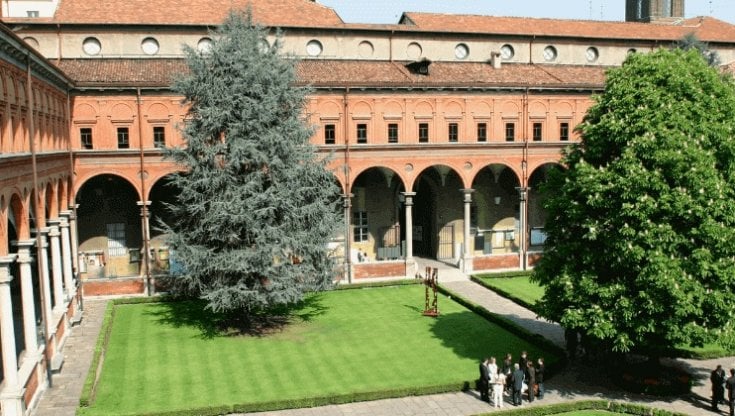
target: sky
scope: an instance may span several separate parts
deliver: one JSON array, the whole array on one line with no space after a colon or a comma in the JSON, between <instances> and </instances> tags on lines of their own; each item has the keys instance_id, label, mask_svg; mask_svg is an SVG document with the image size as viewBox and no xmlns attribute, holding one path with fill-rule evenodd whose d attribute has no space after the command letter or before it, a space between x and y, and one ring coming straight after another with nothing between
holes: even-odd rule
<instances>
[{"instance_id":1,"label":"sky","mask_svg":"<svg viewBox=\"0 0 735 416\"><path fill-rule=\"evenodd\" d=\"M333 8L346 23L397 23L402 13L408 11L465 14L571 19L623 21L625 16L625 0L368 0L316 0L321 4ZM686 0L685 17L710 16L735 24L735 0Z\"/></svg>"}]
</instances>

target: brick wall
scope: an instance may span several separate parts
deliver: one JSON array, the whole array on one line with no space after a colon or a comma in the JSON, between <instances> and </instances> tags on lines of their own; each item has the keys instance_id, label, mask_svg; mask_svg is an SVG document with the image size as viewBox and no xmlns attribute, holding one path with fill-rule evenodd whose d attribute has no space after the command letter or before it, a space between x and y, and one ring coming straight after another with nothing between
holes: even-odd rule
<instances>
[{"instance_id":1,"label":"brick wall","mask_svg":"<svg viewBox=\"0 0 735 416\"><path fill-rule=\"evenodd\" d=\"M507 269L520 268L521 264L520 263L519 255L514 253L515 254L484 256L473 258L473 271Z\"/></svg>"},{"instance_id":2,"label":"brick wall","mask_svg":"<svg viewBox=\"0 0 735 416\"><path fill-rule=\"evenodd\" d=\"M143 278L135 277L137 278L98 279L100 280L87 280L83 282L82 289L84 296L128 295L139 294L145 293L145 286Z\"/></svg>"},{"instance_id":3,"label":"brick wall","mask_svg":"<svg viewBox=\"0 0 735 416\"><path fill-rule=\"evenodd\" d=\"M404 261L390 261L386 262L379 262L361 263L353 265L353 276L355 279L359 279L383 277L404 277L406 274L406 267Z\"/></svg>"},{"instance_id":4,"label":"brick wall","mask_svg":"<svg viewBox=\"0 0 735 416\"><path fill-rule=\"evenodd\" d=\"M30 404L38 388L38 368L34 366L34 370L31 372L30 376L25 385L24 400L26 407Z\"/></svg>"}]
</instances>

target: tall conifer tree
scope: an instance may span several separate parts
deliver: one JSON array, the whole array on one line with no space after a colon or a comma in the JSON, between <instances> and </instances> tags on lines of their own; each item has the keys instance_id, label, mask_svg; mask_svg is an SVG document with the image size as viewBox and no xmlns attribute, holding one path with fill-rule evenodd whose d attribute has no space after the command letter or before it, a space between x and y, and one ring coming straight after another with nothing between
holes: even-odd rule
<instances>
[{"instance_id":1,"label":"tall conifer tree","mask_svg":"<svg viewBox=\"0 0 735 416\"><path fill-rule=\"evenodd\" d=\"M189 73L176 80L174 87L190 108L184 131L185 146L168 150L167 157L181 165L183 172L174 176L172 183L180 190L176 203L171 206L173 222L165 226L180 271L169 279L173 292L197 296L206 300L209 308L217 312L233 312L249 314L300 301L305 292L329 288L334 276L334 265L327 247L339 221L338 210L339 190L334 177L309 141L313 130L305 124L303 111L307 89L295 87L295 61L280 54L280 40L269 46L265 30L254 25L250 13L232 12L223 24L208 51L186 50Z\"/></svg>"}]
</instances>

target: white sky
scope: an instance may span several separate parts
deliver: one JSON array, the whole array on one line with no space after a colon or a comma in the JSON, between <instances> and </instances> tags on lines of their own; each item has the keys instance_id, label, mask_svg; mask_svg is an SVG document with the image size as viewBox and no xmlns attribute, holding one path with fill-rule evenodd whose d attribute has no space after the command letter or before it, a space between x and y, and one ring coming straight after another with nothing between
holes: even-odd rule
<instances>
[{"instance_id":1,"label":"white sky","mask_svg":"<svg viewBox=\"0 0 735 416\"><path fill-rule=\"evenodd\" d=\"M623 21L625 14L625 0L316 0L321 4L333 8L346 23L396 23L403 12L414 11L467 14L574 19ZM685 17L710 16L735 24L735 0L686 0Z\"/></svg>"}]
</instances>

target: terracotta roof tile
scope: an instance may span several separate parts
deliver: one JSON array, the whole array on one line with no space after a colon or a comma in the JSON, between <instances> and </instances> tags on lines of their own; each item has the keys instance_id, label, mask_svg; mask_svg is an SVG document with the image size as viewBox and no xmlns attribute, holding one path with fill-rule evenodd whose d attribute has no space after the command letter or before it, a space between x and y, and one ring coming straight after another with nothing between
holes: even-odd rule
<instances>
[{"instance_id":1,"label":"terracotta roof tile","mask_svg":"<svg viewBox=\"0 0 735 416\"><path fill-rule=\"evenodd\" d=\"M411 73L402 62L351 60L304 60L297 65L297 75L301 83L317 87L342 86L365 87L407 87L411 88L434 87L475 87L479 88L518 87L581 88L601 88L604 82L606 68L589 66L504 64L500 69L494 69L490 64L467 62L436 62L431 64L428 76ZM184 59L142 59L64 59L56 64L80 87L125 86L148 86L164 88L169 87L175 75L187 72Z\"/></svg>"},{"instance_id":2,"label":"terracotta roof tile","mask_svg":"<svg viewBox=\"0 0 735 416\"><path fill-rule=\"evenodd\" d=\"M55 23L90 24L144 24L167 25L219 25L231 9L245 9L251 5L255 22L271 27L327 27L344 23L332 9L309 0L189 0L185 2L174 0L107 0L103 1L85 0L60 0L55 16L50 20Z\"/></svg>"},{"instance_id":3,"label":"terracotta roof tile","mask_svg":"<svg viewBox=\"0 0 735 416\"><path fill-rule=\"evenodd\" d=\"M425 31L463 33L494 34L530 36L569 37L639 40L662 40L673 41L681 39L687 34L694 33L700 40L710 42L735 42L735 26L712 17L700 17L681 21L677 24L664 24L600 21L548 19L513 17L503 17L476 15L461 15L426 13L406 12L400 20L404 25Z\"/></svg>"}]
</instances>

